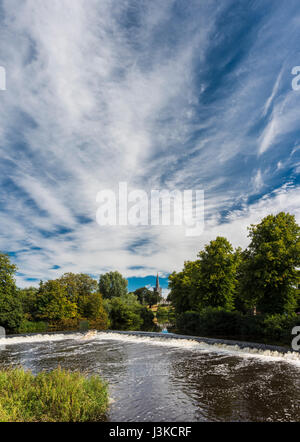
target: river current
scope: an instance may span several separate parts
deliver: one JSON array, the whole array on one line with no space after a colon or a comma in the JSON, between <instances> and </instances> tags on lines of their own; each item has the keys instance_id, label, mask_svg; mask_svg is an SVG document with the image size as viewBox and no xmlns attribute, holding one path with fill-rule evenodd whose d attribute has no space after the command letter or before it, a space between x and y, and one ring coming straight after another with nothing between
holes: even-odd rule
<instances>
[{"instance_id":1,"label":"river current","mask_svg":"<svg viewBox=\"0 0 300 442\"><path fill-rule=\"evenodd\" d=\"M157 422L200 421L300 421L300 354L284 354L252 349L242 349L237 346L212 345L185 339L167 339L159 333L156 337L99 332L93 335L79 333L9 337L5 339L0 339L0 368L9 365L20 365L36 373L42 370L49 370L59 366L72 370L80 369L88 374L97 373L109 382L110 406L107 419L114 422L143 421Z\"/></svg>"}]
</instances>

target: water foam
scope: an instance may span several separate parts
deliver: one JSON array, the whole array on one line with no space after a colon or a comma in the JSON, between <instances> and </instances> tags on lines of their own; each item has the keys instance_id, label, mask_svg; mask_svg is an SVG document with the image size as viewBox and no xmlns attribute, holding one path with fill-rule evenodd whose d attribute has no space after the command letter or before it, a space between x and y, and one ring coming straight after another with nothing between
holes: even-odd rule
<instances>
[{"instance_id":1,"label":"water foam","mask_svg":"<svg viewBox=\"0 0 300 442\"><path fill-rule=\"evenodd\" d=\"M210 348L214 351L231 354L232 355L236 354L238 356L242 357L246 357L257 358L267 360L271 362L278 361L282 361L286 362L291 363L300 367L300 354L295 352L289 352L283 353L275 350L273 351L268 349L264 350L259 348L241 347L238 345L232 345L216 343L211 345L211 344L202 343L199 345Z\"/></svg>"},{"instance_id":2,"label":"water foam","mask_svg":"<svg viewBox=\"0 0 300 442\"><path fill-rule=\"evenodd\" d=\"M117 333L104 333L98 332L96 339L101 340L113 340L131 343L138 343L168 347L184 348L184 349L209 353L210 352L214 352L248 358L256 358L271 362L276 361L283 361L300 367L300 353L294 352L289 352L284 353L276 350L262 349L258 348L242 347L237 344L233 345L222 343L207 343L201 340L201 338L192 338L188 339L172 337L167 339L163 336L158 337L139 335L135 334L133 335Z\"/></svg>"},{"instance_id":3,"label":"water foam","mask_svg":"<svg viewBox=\"0 0 300 442\"><path fill-rule=\"evenodd\" d=\"M232 345L225 343L216 342L207 343L198 338L193 337L189 338L168 337L161 335L156 336L152 333L135 334L112 332L98 332L92 335L83 335L82 333L54 334L47 334L20 336L9 337L0 339L0 346L6 346L11 345L62 341L71 340L82 341L87 342L92 341L115 341L127 343L131 343L149 345L154 345L164 347L172 347L208 353L213 352L248 358L258 358L267 361L283 361L300 367L300 353L288 351L284 353L276 350L264 349L258 347L245 347L243 343Z\"/></svg>"},{"instance_id":4,"label":"water foam","mask_svg":"<svg viewBox=\"0 0 300 442\"><path fill-rule=\"evenodd\" d=\"M0 345L8 346L9 345L23 344L45 342L57 341L82 339L83 335L78 333L66 334L61 334L42 334L18 336L3 338L0 339Z\"/></svg>"}]
</instances>

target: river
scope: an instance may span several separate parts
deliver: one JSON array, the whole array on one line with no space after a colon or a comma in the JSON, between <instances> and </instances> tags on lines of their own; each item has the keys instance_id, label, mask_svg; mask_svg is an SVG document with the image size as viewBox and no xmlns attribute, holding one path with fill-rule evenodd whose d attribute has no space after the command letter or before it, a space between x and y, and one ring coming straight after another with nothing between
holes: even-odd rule
<instances>
[{"instance_id":1,"label":"river","mask_svg":"<svg viewBox=\"0 0 300 442\"><path fill-rule=\"evenodd\" d=\"M31 336L22 336L0 339L0 367L20 364L36 373L42 370L49 370L59 366L73 370L79 369L89 373L98 373L109 382L111 402L107 420L116 422L141 421L159 422L198 421L300 421L300 354L273 354L267 351L241 349L237 347L207 344L185 339L167 339L159 334L153 337L146 334L142 336L100 332L90 337L80 333Z\"/></svg>"}]
</instances>

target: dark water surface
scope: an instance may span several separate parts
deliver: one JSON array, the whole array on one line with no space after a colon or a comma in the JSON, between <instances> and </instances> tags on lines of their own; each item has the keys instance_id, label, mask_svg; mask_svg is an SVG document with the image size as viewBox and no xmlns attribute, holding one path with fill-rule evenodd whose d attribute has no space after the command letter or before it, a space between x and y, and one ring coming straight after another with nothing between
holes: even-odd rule
<instances>
[{"instance_id":1,"label":"dark water surface","mask_svg":"<svg viewBox=\"0 0 300 442\"><path fill-rule=\"evenodd\" d=\"M52 369L58 366L73 370L80 369L89 373L98 373L109 382L112 401L108 415L109 421L280 421L300 421L300 360L290 360L282 355L272 356L266 353L249 354L236 348L229 349L182 340L171 340L160 337L154 338L101 333L89 338L75 333L71 335L59 335L9 338L0 342L10 345L0 346L0 367L19 364L35 372Z\"/></svg>"}]
</instances>

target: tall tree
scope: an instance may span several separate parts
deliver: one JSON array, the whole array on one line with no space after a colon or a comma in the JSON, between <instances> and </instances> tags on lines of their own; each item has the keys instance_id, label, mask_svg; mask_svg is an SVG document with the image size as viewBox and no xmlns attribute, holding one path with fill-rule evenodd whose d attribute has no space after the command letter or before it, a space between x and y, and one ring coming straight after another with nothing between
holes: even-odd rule
<instances>
[{"instance_id":1,"label":"tall tree","mask_svg":"<svg viewBox=\"0 0 300 442\"><path fill-rule=\"evenodd\" d=\"M174 307L177 314L179 314L189 310L193 310L197 308L198 300L197 301L198 286L200 275L200 259L195 261L186 261L184 264L184 269L180 272L173 272L169 277L169 284L170 292L167 299L171 302Z\"/></svg>"},{"instance_id":2,"label":"tall tree","mask_svg":"<svg viewBox=\"0 0 300 442\"><path fill-rule=\"evenodd\" d=\"M120 297L125 295L129 292L127 291L128 281L117 271L113 272L109 272L100 276L99 285L99 290L102 295L104 299L111 299L115 297Z\"/></svg>"},{"instance_id":3,"label":"tall tree","mask_svg":"<svg viewBox=\"0 0 300 442\"><path fill-rule=\"evenodd\" d=\"M211 241L198 255L200 262L200 277L197 283L197 301L200 309L207 306L218 307L223 307L229 309L233 309L234 305L234 299L237 283L236 275L237 269L237 255L232 246L226 238L217 236L216 240Z\"/></svg>"},{"instance_id":4,"label":"tall tree","mask_svg":"<svg viewBox=\"0 0 300 442\"><path fill-rule=\"evenodd\" d=\"M87 274L81 273L77 274L71 273L66 273L58 279L59 282L66 290L69 301L77 304L78 308L78 312L80 316L84 317L86 316L84 312L86 304L92 299L89 295L97 293L98 286L97 281Z\"/></svg>"},{"instance_id":5,"label":"tall tree","mask_svg":"<svg viewBox=\"0 0 300 442\"><path fill-rule=\"evenodd\" d=\"M85 301L83 312L84 319L85 318L92 321L91 324L96 321L98 329L99 325L105 330L108 326L108 315L104 307L103 299L101 294L97 292L98 293L91 293L84 297Z\"/></svg>"},{"instance_id":6,"label":"tall tree","mask_svg":"<svg viewBox=\"0 0 300 442\"><path fill-rule=\"evenodd\" d=\"M251 308L256 306L258 311L265 313L288 313L294 311L297 305L297 291L298 273L297 269L300 265L300 229L293 216L288 213L281 212L276 215L270 215L266 217L257 225L252 225L249 229L250 244L244 254L241 276L241 290L245 300Z\"/></svg>"},{"instance_id":7,"label":"tall tree","mask_svg":"<svg viewBox=\"0 0 300 442\"><path fill-rule=\"evenodd\" d=\"M4 254L0 254L0 326L4 327L10 331L17 331L22 319L23 315L22 306L20 298L18 294L14 277L16 270L16 265L11 264L9 256Z\"/></svg>"},{"instance_id":8,"label":"tall tree","mask_svg":"<svg viewBox=\"0 0 300 442\"><path fill-rule=\"evenodd\" d=\"M150 290L146 287L142 287L137 289L133 292L137 297L138 301L143 305L148 305L149 303L149 299L153 293L154 292Z\"/></svg>"},{"instance_id":9,"label":"tall tree","mask_svg":"<svg viewBox=\"0 0 300 442\"><path fill-rule=\"evenodd\" d=\"M156 304L161 300L161 297L159 293L155 290L151 290L146 287L142 287L138 289L133 293L137 296L137 298L142 305L148 305L151 307Z\"/></svg>"},{"instance_id":10,"label":"tall tree","mask_svg":"<svg viewBox=\"0 0 300 442\"><path fill-rule=\"evenodd\" d=\"M50 280L45 283L41 282L37 295L37 318L43 320L56 321L75 318L77 315L77 311L78 311L76 303L70 300L68 295L67 288L58 280Z\"/></svg>"},{"instance_id":11,"label":"tall tree","mask_svg":"<svg viewBox=\"0 0 300 442\"><path fill-rule=\"evenodd\" d=\"M139 305L132 305L128 304L124 298L118 297L114 297L108 302L110 303L109 310L109 315L111 323L112 328L118 330L139 330L143 324L143 320L140 314L141 304L137 303Z\"/></svg>"},{"instance_id":12,"label":"tall tree","mask_svg":"<svg viewBox=\"0 0 300 442\"><path fill-rule=\"evenodd\" d=\"M36 306L38 289L34 287L26 287L28 288L18 289L18 297L20 298L25 318L29 320L33 319L36 313Z\"/></svg>"}]
</instances>

